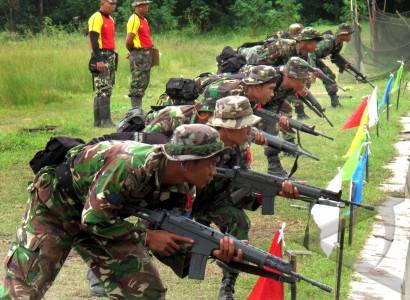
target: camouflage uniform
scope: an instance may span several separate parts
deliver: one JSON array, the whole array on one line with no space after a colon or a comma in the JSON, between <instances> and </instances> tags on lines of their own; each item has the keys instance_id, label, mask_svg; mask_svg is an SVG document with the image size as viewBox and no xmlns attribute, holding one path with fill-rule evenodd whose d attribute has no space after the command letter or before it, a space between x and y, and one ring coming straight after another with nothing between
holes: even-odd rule
<instances>
[{"instance_id":1,"label":"camouflage uniform","mask_svg":"<svg viewBox=\"0 0 410 300\"><path fill-rule=\"evenodd\" d=\"M255 195L249 195L234 202L230 195L234 192L230 188L230 180L226 180L218 179L213 181L204 188L199 191L193 207L192 216L199 222L209 226L212 223L216 224L219 229L223 232L232 235L241 240L249 240L250 221L243 209L249 209L254 210L258 208L259 204ZM221 128L239 129L252 126L259 122L260 118L253 115L253 111L249 101L246 97L240 96L228 96L217 101L214 116L209 120L208 124L214 127ZM229 149L229 152L225 152L217 167L231 168L237 166L247 169L250 163L245 154L249 149L247 145L235 145ZM223 275L221 287L219 295L219 300L229 299L233 299L235 281L239 274L223 267Z\"/></svg>"},{"instance_id":2,"label":"camouflage uniform","mask_svg":"<svg viewBox=\"0 0 410 300\"><path fill-rule=\"evenodd\" d=\"M311 54L312 65L317 67L323 71L327 76L335 81L336 80L336 76L332 71L323 61L323 59L329 56L336 54L340 54L343 46L343 42L338 42L336 37L337 35L348 34L352 34L353 32L351 26L345 23L343 23L338 26L338 29L335 35L328 33L323 35L324 39L320 42L318 44L315 52ZM329 81L324 80L323 83L329 96L331 99L331 105L334 107L341 106L337 94L338 90L337 84Z\"/></svg>"},{"instance_id":3,"label":"camouflage uniform","mask_svg":"<svg viewBox=\"0 0 410 300\"><path fill-rule=\"evenodd\" d=\"M133 224L124 219L128 217L127 206L132 205L153 209L169 205L171 192L195 195L195 188L185 183L173 186L160 185L159 176L166 166L167 160L185 160L206 158L217 154L224 148L216 130L204 125L191 125L178 127L171 142L163 146L154 146L128 141L124 142L108 141L92 145L79 146L70 150L64 163L57 167L45 167L38 172L33 182L28 188L30 195L23 221L17 232L16 240L11 246L6 258L6 273L4 285L0 287L0 298L5 299L40 299L51 285L73 246L76 250L99 278L107 293L111 299L164 299L166 291L146 249L143 245L145 238L145 228L139 224Z\"/></svg>"}]
</instances>

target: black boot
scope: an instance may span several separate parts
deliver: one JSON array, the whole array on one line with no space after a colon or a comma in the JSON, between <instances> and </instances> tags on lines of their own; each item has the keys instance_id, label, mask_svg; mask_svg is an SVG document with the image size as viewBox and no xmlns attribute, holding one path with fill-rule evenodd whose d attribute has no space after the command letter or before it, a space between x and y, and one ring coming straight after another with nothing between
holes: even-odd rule
<instances>
[{"instance_id":1,"label":"black boot","mask_svg":"<svg viewBox=\"0 0 410 300\"><path fill-rule=\"evenodd\" d=\"M223 269L223 276L221 286L219 291L218 300L233 300L235 299L234 295L235 291L234 289L235 285L238 275L238 273L229 271L224 268Z\"/></svg>"},{"instance_id":2,"label":"black boot","mask_svg":"<svg viewBox=\"0 0 410 300\"><path fill-rule=\"evenodd\" d=\"M278 155L274 155L276 156L269 156L268 159L268 173L274 175L283 177L287 177L288 174L287 173L282 166Z\"/></svg>"},{"instance_id":3,"label":"black boot","mask_svg":"<svg viewBox=\"0 0 410 300\"><path fill-rule=\"evenodd\" d=\"M331 106L334 108L341 107L341 105L339 101L339 96L335 94L331 95L330 94L331 102Z\"/></svg>"},{"instance_id":4,"label":"black boot","mask_svg":"<svg viewBox=\"0 0 410 300\"><path fill-rule=\"evenodd\" d=\"M101 297L106 297L107 295L105 291L103 286L97 277L93 272L92 269L89 269L87 274L87 278L89 282L89 288L91 292L94 296Z\"/></svg>"},{"instance_id":5,"label":"black boot","mask_svg":"<svg viewBox=\"0 0 410 300\"><path fill-rule=\"evenodd\" d=\"M130 97L131 104L132 108L133 109L137 108L142 109L142 97L140 96L136 96L138 97Z\"/></svg>"},{"instance_id":6,"label":"black boot","mask_svg":"<svg viewBox=\"0 0 410 300\"><path fill-rule=\"evenodd\" d=\"M302 101L301 100L297 100L295 104L295 111L297 115L297 119L300 120L306 119L310 119L310 117L305 113L304 109L304 105Z\"/></svg>"},{"instance_id":7,"label":"black boot","mask_svg":"<svg viewBox=\"0 0 410 300\"><path fill-rule=\"evenodd\" d=\"M94 103L93 107L94 111L94 127L100 127L101 125L101 102L100 97L95 97L94 99Z\"/></svg>"},{"instance_id":8,"label":"black boot","mask_svg":"<svg viewBox=\"0 0 410 300\"><path fill-rule=\"evenodd\" d=\"M106 128L111 127L115 127L115 125L112 121L111 119L110 106L110 98L108 97L101 97L101 127L105 127Z\"/></svg>"}]
</instances>

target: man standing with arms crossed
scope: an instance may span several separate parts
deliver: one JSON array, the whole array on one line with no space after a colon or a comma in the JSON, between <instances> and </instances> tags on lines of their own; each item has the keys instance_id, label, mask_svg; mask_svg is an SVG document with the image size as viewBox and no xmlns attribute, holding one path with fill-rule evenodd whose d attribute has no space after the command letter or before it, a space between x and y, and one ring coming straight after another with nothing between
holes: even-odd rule
<instances>
[{"instance_id":1,"label":"man standing with arms crossed","mask_svg":"<svg viewBox=\"0 0 410 300\"><path fill-rule=\"evenodd\" d=\"M130 97L132 109L138 109L142 110L142 99L150 80L150 72L152 64L153 47L150 29L148 22L145 16L148 12L148 4L152 2L147 0L134 0L132 4L134 12L129 19L127 25L126 48L130 51L129 59L132 78L129 96Z\"/></svg>"},{"instance_id":2,"label":"man standing with arms crossed","mask_svg":"<svg viewBox=\"0 0 410 300\"><path fill-rule=\"evenodd\" d=\"M95 64L95 70L93 73L93 78L97 93L94 99L94 127L113 127L114 125L111 119L110 108L110 99L115 81L116 58L115 47L115 23L111 15L115 11L117 0L100 0L100 10L92 15L88 21L89 29L89 37L92 50L92 55L91 62Z\"/></svg>"}]
</instances>

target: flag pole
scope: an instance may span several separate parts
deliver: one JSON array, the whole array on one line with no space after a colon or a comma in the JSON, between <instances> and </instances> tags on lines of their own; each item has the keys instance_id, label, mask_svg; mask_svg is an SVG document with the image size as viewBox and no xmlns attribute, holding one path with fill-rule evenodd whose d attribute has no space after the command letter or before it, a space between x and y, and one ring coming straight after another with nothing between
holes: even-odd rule
<instances>
[{"instance_id":1,"label":"flag pole","mask_svg":"<svg viewBox=\"0 0 410 300\"><path fill-rule=\"evenodd\" d=\"M355 211L355 207L354 205L350 205L349 218L349 235L348 242L349 246L351 246L353 241L354 221L355 223L354 217ZM355 185L352 181L351 183L351 186L350 201L353 202L353 197L355 190Z\"/></svg>"},{"instance_id":2,"label":"flag pole","mask_svg":"<svg viewBox=\"0 0 410 300\"><path fill-rule=\"evenodd\" d=\"M403 76L400 76L400 79L398 89L396 101L396 110L398 110L399 106L400 97L400 93L401 89L402 81ZM403 67L404 65L404 63L402 59L401 63Z\"/></svg>"},{"instance_id":3,"label":"flag pole","mask_svg":"<svg viewBox=\"0 0 410 300\"><path fill-rule=\"evenodd\" d=\"M341 218L339 225L338 243L339 243L338 251L337 256L336 280L335 296L335 300L339 300L340 299L341 279L342 275L343 259L344 246L345 228L345 219Z\"/></svg>"}]
</instances>

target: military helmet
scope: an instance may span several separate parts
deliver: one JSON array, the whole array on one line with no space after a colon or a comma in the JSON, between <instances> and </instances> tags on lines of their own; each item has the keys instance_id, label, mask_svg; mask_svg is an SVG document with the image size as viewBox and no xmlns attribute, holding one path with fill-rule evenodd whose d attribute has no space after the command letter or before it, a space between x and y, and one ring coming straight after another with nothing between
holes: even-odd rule
<instances>
[{"instance_id":1,"label":"military helmet","mask_svg":"<svg viewBox=\"0 0 410 300\"><path fill-rule=\"evenodd\" d=\"M172 139L166 144L162 146L163 152L169 160L176 161L198 160L212 157L218 154L224 150L224 145L220 138L218 131L211 127L203 124L186 124L177 127L174 132Z\"/></svg>"},{"instance_id":2,"label":"military helmet","mask_svg":"<svg viewBox=\"0 0 410 300\"><path fill-rule=\"evenodd\" d=\"M286 74L288 77L300 80L307 79L310 77L309 71L310 69L310 65L303 59L299 57L291 57L288 61L286 65L284 66L284 70Z\"/></svg>"},{"instance_id":3,"label":"military helmet","mask_svg":"<svg viewBox=\"0 0 410 300\"><path fill-rule=\"evenodd\" d=\"M152 3L152 1L148 0L134 0L132 3L132 7L134 8L140 5Z\"/></svg>"},{"instance_id":4,"label":"military helmet","mask_svg":"<svg viewBox=\"0 0 410 300\"><path fill-rule=\"evenodd\" d=\"M352 28L349 24L345 23L341 23L343 24L339 24L336 33L336 35L343 35L352 34L354 32Z\"/></svg>"},{"instance_id":5,"label":"military helmet","mask_svg":"<svg viewBox=\"0 0 410 300\"><path fill-rule=\"evenodd\" d=\"M216 103L215 112L208 122L208 125L219 127L234 129L240 129L252 126L259 122L261 118L254 115L251 105L248 98L243 96L229 96L219 99Z\"/></svg>"},{"instance_id":6,"label":"military helmet","mask_svg":"<svg viewBox=\"0 0 410 300\"><path fill-rule=\"evenodd\" d=\"M314 40L319 41L323 39L323 37L320 32L311 27L305 27L301 32L296 38L299 41L307 41Z\"/></svg>"},{"instance_id":7,"label":"military helmet","mask_svg":"<svg viewBox=\"0 0 410 300\"><path fill-rule=\"evenodd\" d=\"M294 23L290 25L288 29L288 32L290 36L296 36L301 33L301 32L304 28L304 26L302 24L298 23Z\"/></svg>"},{"instance_id":8,"label":"military helmet","mask_svg":"<svg viewBox=\"0 0 410 300\"><path fill-rule=\"evenodd\" d=\"M276 81L280 76L280 74L274 67L265 65L257 65L259 66L255 66L250 69L247 75L247 76L241 81L247 85L258 85L268 83L274 81Z\"/></svg>"}]
</instances>

